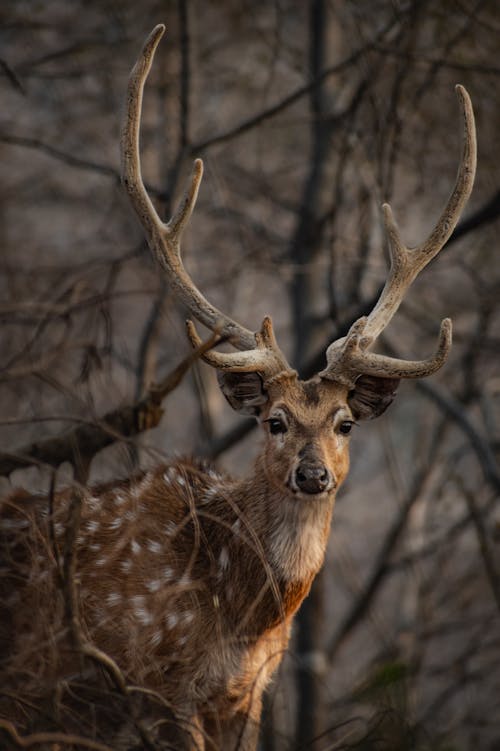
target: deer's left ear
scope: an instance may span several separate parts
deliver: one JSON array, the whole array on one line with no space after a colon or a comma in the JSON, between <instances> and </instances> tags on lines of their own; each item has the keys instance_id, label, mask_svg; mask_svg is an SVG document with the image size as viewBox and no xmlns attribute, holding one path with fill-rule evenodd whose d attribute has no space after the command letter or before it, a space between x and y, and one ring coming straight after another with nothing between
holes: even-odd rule
<instances>
[{"instance_id":1,"label":"deer's left ear","mask_svg":"<svg viewBox=\"0 0 500 751\"><path fill-rule=\"evenodd\" d=\"M360 420L367 419L372 419L382 414L392 402L396 394L396 391L399 384L399 379L374 377L375 376L362 375L357 379L354 389L350 392L348 402L355 418Z\"/></svg>"},{"instance_id":2,"label":"deer's left ear","mask_svg":"<svg viewBox=\"0 0 500 751\"><path fill-rule=\"evenodd\" d=\"M219 370L217 373L218 382L222 392L233 409L241 414L245 415L258 416L262 407L268 401L268 395L264 388L263 380L259 374L255 372L228 372Z\"/></svg>"}]
</instances>

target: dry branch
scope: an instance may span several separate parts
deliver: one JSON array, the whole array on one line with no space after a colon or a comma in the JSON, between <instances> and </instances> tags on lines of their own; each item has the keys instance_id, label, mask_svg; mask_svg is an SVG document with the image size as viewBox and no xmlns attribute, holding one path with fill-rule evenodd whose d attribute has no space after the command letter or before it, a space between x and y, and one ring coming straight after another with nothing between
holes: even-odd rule
<instances>
[{"instance_id":1,"label":"dry branch","mask_svg":"<svg viewBox=\"0 0 500 751\"><path fill-rule=\"evenodd\" d=\"M10 722L0 718L0 730L7 734L10 740L17 748L31 748L37 746L46 746L48 744L55 744L51 747L56 749L56 744L64 744L64 747L73 746L89 749L92 751L114 751L110 746L77 735L60 732L41 732L23 736L19 734L14 725Z\"/></svg>"},{"instance_id":2,"label":"dry branch","mask_svg":"<svg viewBox=\"0 0 500 751\"><path fill-rule=\"evenodd\" d=\"M76 457L89 460L105 447L117 441L133 437L158 425L163 414L162 402L179 384L194 362L215 345L219 338L215 332L210 338L190 354L157 385L151 386L144 397L133 404L113 410L100 419L77 427L73 430L56 437L36 442L12 452L0 452L0 475L8 475L16 469L36 464L56 467L66 461L74 463Z\"/></svg>"}]
</instances>

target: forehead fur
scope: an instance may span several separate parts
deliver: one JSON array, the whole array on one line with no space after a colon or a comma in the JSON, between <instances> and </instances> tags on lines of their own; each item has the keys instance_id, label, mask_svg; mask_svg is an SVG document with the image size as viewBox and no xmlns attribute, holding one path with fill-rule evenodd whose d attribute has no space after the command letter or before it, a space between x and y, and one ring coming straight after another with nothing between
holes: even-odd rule
<instances>
[{"instance_id":1,"label":"forehead fur","mask_svg":"<svg viewBox=\"0 0 500 751\"><path fill-rule=\"evenodd\" d=\"M280 384L279 388L270 388L269 392L270 400L270 406L280 401L290 406L293 412L298 415L309 412L311 409L320 411L324 409L330 411L335 408L347 405L347 389L335 382L324 380L317 376L307 381L301 381L297 379L291 379L285 384Z\"/></svg>"},{"instance_id":2,"label":"forehead fur","mask_svg":"<svg viewBox=\"0 0 500 751\"><path fill-rule=\"evenodd\" d=\"M308 381L300 382L304 393L306 404L312 406L318 406L324 398L329 396L327 391L325 394L325 390L323 387L320 379L312 379Z\"/></svg>"}]
</instances>

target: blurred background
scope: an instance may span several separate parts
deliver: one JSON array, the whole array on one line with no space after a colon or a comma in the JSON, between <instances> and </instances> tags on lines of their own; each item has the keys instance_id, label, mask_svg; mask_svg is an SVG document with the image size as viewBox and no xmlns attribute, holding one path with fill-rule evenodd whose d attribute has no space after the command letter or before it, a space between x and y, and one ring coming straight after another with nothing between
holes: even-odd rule
<instances>
[{"instance_id":1,"label":"blurred background","mask_svg":"<svg viewBox=\"0 0 500 751\"><path fill-rule=\"evenodd\" d=\"M295 623L293 643L268 696L261 744L264 751L291 749L370 749L494 750L500 746L500 469L497 459L500 448L500 270L498 240L500 225L500 92L500 5L487 0L141 0L3 0L0 10L0 290L0 491L18 487L47 492L55 466L58 486L86 477L90 482L126 476L171 455L203 454L234 474L249 472L260 441L253 424L235 416L219 393L214 373L197 362L151 420L137 419L146 394L189 354L182 310L163 279L120 186L118 143L127 78L146 35L160 21L168 26L147 85L142 126L143 173L161 214L168 218L196 157L204 158L205 174L196 210L182 246L187 269L209 299L248 328L258 329L264 314L271 313L281 348L304 377L322 368L326 346L373 305L387 272L387 255L379 205L390 200L407 245L422 242L431 231L452 188L460 156L462 128L454 86L461 82L470 91L477 119L479 149L476 185L462 220L445 249L415 283L377 350L415 360L432 354L442 317L453 318L454 346L446 367L425 382L402 383L393 407L377 421L357 427L351 444L352 470L337 502L326 564Z\"/></svg>"}]
</instances>

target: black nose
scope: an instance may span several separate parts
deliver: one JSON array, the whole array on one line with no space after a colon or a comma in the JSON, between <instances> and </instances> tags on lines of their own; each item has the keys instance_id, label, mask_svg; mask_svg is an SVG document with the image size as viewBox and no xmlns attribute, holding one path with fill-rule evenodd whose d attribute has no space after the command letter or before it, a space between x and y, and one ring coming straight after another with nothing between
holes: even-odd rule
<instances>
[{"instance_id":1,"label":"black nose","mask_svg":"<svg viewBox=\"0 0 500 751\"><path fill-rule=\"evenodd\" d=\"M318 494L323 492L328 489L332 484L332 478L330 473L326 467L320 463L310 463L302 462L297 468L295 472L295 484L300 491L309 494Z\"/></svg>"}]
</instances>

